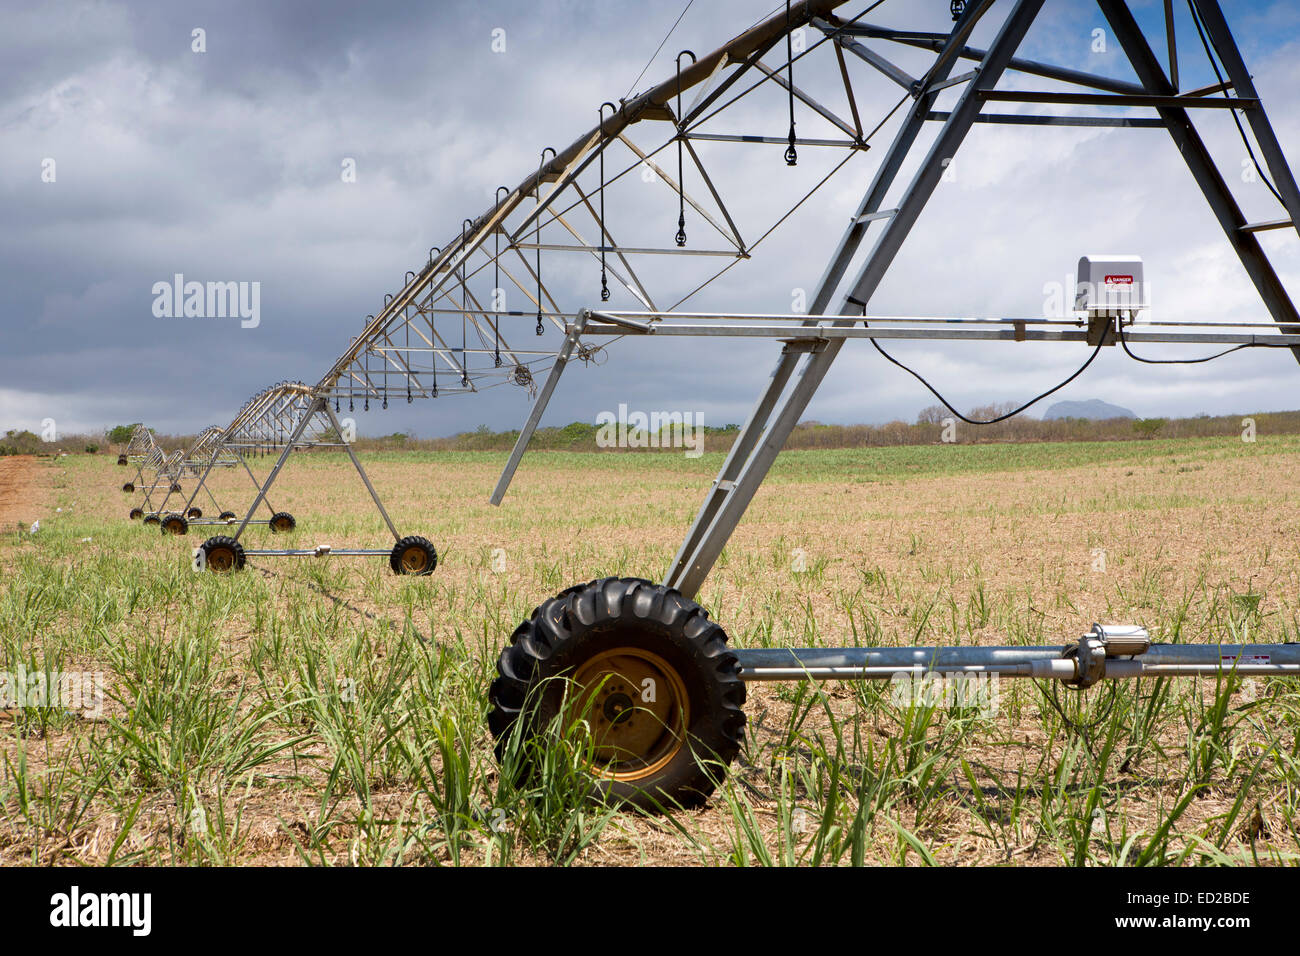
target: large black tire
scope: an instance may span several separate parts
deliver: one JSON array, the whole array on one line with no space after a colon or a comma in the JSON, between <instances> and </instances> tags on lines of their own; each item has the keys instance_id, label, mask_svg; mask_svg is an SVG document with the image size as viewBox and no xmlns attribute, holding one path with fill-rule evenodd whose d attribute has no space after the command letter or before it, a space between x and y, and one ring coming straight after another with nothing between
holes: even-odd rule
<instances>
[{"instance_id":1,"label":"large black tire","mask_svg":"<svg viewBox=\"0 0 1300 956\"><path fill-rule=\"evenodd\" d=\"M223 511L218 516L219 520L223 521L232 520L237 517L234 512L230 511Z\"/></svg>"},{"instance_id":2,"label":"large black tire","mask_svg":"<svg viewBox=\"0 0 1300 956\"><path fill-rule=\"evenodd\" d=\"M193 519L201 518L203 513L201 509L197 507L189 507L185 513L186 518Z\"/></svg>"},{"instance_id":3,"label":"large black tire","mask_svg":"<svg viewBox=\"0 0 1300 956\"><path fill-rule=\"evenodd\" d=\"M143 509L139 507L136 507L131 509L128 516L130 520L140 520L143 516Z\"/></svg>"},{"instance_id":4,"label":"large black tire","mask_svg":"<svg viewBox=\"0 0 1300 956\"><path fill-rule=\"evenodd\" d=\"M125 482L122 487L122 491L125 493L133 493L135 489L133 482Z\"/></svg>"},{"instance_id":5,"label":"large black tire","mask_svg":"<svg viewBox=\"0 0 1300 956\"><path fill-rule=\"evenodd\" d=\"M652 812L703 803L744 743L746 685L738 677L737 658L727 649L727 635L702 607L676 590L641 579L607 578L570 588L542 604L514 633L498 660L498 675L491 685L489 727L497 740L497 757L505 758L516 726L525 740L544 731L565 706L566 677L574 679L568 720L585 719L592 729L596 759L590 768L600 793ZM653 680L650 706L644 706L647 675Z\"/></svg>"},{"instance_id":6,"label":"large black tire","mask_svg":"<svg viewBox=\"0 0 1300 956\"><path fill-rule=\"evenodd\" d=\"M423 576L431 574L437 565L437 555L434 546L425 538L418 536L408 536L400 539L395 545L390 555L390 567L396 575L416 575Z\"/></svg>"},{"instance_id":7,"label":"large black tire","mask_svg":"<svg viewBox=\"0 0 1300 956\"><path fill-rule=\"evenodd\" d=\"M127 456L124 454L120 454L117 459L117 466L126 466L128 462Z\"/></svg>"},{"instance_id":8,"label":"large black tire","mask_svg":"<svg viewBox=\"0 0 1300 956\"><path fill-rule=\"evenodd\" d=\"M170 486L170 493L182 493L182 487L179 482L173 482Z\"/></svg>"},{"instance_id":9,"label":"large black tire","mask_svg":"<svg viewBox=\"0 0 1300 956\"><path fill-rule=\"evenodd\" d=\"M148 525L156 525L161 523L161 519L159 515L155 513L151 513L143 516L143 524Z\"/></svg>"},{"instance_id":10,"label":"large black tire","mask_svg":"<svg viewBox=\"0 0 1300 956\"><path fill-rule=\"evenodd\" d=\"M293 516L287 512L278 512L273 514L268 523L268 527L272 533L288 533L293 531L296 526L296 522Z\"/></svg>"},{"instance_id":11,"label":"large black tire","mask_svg":"<svg viewBox=\"0 0 1300 956\"><path fill-rule=\"evenodd\" d=\"M204 541L200 548L203 558L205 569L217 573L231 573L245 568L246 558L243 546L235 539L225 536L215 536Z\"/></svg>"},{"instance_id":12,"label":"large black tire","mask_svg":"<svg viewBox=\"0 0 1300 956\"><path fill-rule=\"evenodd\" d=\"M187 534L189 526L187 520L183 515L176 513L169 513L161 520L161 532L166 535L171 535L182 536Z\"/></svg>"}]
</instances>

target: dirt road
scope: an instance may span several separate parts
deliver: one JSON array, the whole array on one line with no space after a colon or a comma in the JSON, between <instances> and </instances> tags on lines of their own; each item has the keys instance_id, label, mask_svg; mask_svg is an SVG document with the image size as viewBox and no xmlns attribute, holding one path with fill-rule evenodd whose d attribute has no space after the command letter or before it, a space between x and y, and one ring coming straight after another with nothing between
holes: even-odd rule
<instances>
[{"instance_id":1,"label":"dirt road","mask_svg":"<svg viewBox=\"0 0 1300 956\"><path fill-rule=\"evenodd\" d=\"M0 529L12 529L15 522L21 522L25 527L42 516L46 509L46 502L50 481L49 466L32 456L0 456Z\"/></svg>"}]
</instances>

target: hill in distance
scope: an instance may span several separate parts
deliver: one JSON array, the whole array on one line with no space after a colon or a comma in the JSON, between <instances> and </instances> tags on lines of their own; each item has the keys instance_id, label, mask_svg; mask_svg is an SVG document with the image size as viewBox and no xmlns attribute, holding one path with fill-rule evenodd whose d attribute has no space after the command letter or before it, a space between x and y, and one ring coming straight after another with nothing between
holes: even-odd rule
<instances>
[{"instance_id":1,"label":"hill in distance","mask_svg":"<svg viewBox=\"0 0 1300 956\"><path fill-rule=\"evenodd\" d=\"M1047 409L1043 416L1044 420L1064 419L1068 418L1093 420L1098 421L1117 418L1137 418L1133 412L1125 408L1096 399L1084 401L1064 401L1055 403Z\"/></svg>"}]
</instances>

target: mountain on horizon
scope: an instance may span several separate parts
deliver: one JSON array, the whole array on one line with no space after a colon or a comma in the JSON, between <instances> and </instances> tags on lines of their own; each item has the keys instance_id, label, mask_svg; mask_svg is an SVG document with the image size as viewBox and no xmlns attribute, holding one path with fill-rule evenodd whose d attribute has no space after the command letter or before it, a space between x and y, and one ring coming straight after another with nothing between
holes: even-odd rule
<instances>
[{"instance_id":1,"label":"mountain on horizon","mask_svg":"<svg viewBox=\"0 0 1300 956\"><path fill-rule=\"evenodd\" d=\"M1049 420L1069 418L1095 420L1103 420L1117 418L1137 418L1133 412L1125 408L1097 399L1084 401L1064 401L1055 403L1047 409L1043 416L1043 420Z\"/></svg>"}]
</instances>

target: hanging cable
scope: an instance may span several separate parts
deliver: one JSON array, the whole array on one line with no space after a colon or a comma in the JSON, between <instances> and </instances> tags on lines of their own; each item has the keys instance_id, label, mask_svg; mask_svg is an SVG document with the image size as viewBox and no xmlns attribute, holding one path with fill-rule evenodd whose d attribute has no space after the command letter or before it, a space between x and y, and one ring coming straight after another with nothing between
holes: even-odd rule
<instances>
[{"instance_id":1,"label":"hanging cable","mask_svg":"<svg viewBox=\"0 0 1300 956\"><path fill-rule=\"evenodd\" d=\"M541 217L540 213L542 173L546 163L546 153L550 152L554 159L558 153L551 147L547 147L542 152L535 187L536 206L535 211L536 222L535 227L536 262L537 296L537 322L535 331L537 336L543 336L545 332L542 313L543 305L543 295L541 261Z\"/></svg>"},{"instance_id":2,"label":"hanging cable","mask_svg":"<svg viewBox=\"0 0 1300 956\"><path fill-rule=\"evenodd\" d=\"M690 55L693 64L697 62L696 56L691 50L682 50L676 57L676 70L677 88L676 92L677 108L677 148L678 170L679 214L678 228L675 238L677 247L685 247L687 240L685 229L684 202L684 180L683 147L685 135L685 126L681 103L681 57Z\"/></svg>"},{"instance_id":3,"label":"hanging cable","mask_svg":"<svg viewBox=\"0 0 1300 956\"><path fill-rule=\"evenodd\" d=\"M367 343L363 354L366 384L367 390L364 402L364 411L369 412L369 392L373 386L370 378L369 361L370 348ZM374 315L367 315L364 327L368 329L369 325L374 319Z\"/></svg>"},{"instance_id":4,"label":"hanging cable","mask_svg":"<svg viewBox=\"0 0 1300 956\"><path fill-rule=\"evenodd\" d=\"M795 145L796 138L794 113L793 48L791 28L791 11L790 0L786 0L786 28L788 71L788 89L789 115L790 121L788 137L788 146L784 155L787 166L797 166L797 153Z\"/></svg>"},{"instance_id":5,"label":"hanging cable","mask_svg":"<svg viewBox=\"0 0 1300 956\"><path fill-rule=\"evenodd\" d=\"M410 308L409 301L404 311L405 361L407 370L406 381L406 396L408 405L412 403L411 384L411 365L409 336L410 332ZM414 271L408 271L403 278L407 286L416 275Z\"/></svg>"},{"instance_id":6,"label":"hanging cable","mask_svg":"<svg viewBox=\"0 0 1300 956\"><path fill-rule=\"evenodd\" d=\"M1132 359L1141 363L1154 365L1169 364L1199 364L1208 362L1244 349L1257 348L1278 348L1293 349L1297 347L1283 343L1252 342L1240 344L1208 356L1193 358L1163 359L1151 359L1136 355L1130 349L1127 342L1122 321L1119 325L1118 337L1124 352Z\"/></svg>"},{"instance_id":7,"label":"hanging cable","mask_svg":"<svg viewBox=\"0 0 1300 956\"><path fill-rule=\"evenodd\" d=\"M1285 207L1285 202L1260 165L1239 118L1236 108L1229 111L1250 159L1257 173L1266 186L1279 202ZM1202 45L1220 85L1227 85L1217 63L1206 36L1203 30L1199 15L1191 0L1188 0L1188 7Z\"/></svg>"},{"instance_id":8,"label":"hanging cable","mask_svg":"<svg viewBox=\"0 0 1300 956\"><path fill-rule=\"evenodd\" d=\"M893 364L907 372L920 382L955 416L962 421L974 425L989 425L1011 418L1043 399L1058 391L1077 378L1089 367L1098 355L1105 341L1103 336L1089 357L1074 373L1061 382L1010 412L987 420L972 419L962 414L955 408L920 374L893 357L881 347L875 338L869 339L878 352ZM867 321L863 319L864 327L869 327Z\"/></svg>"},{"instance_id":9,"label":"hanging cable","mask_svg":"<svg viewBox=\"0 0 1300 956\"><path fill-rule=\"evenodd\" d=\"M688 0L686 5L666 34L637 77L629 87L627 92L622 99L626 101L633 91L636 85L645 74L654 60L670 38L673 33L693 4L694 0Z\"/></svg>"},{"instance_id":10,"label":"hanging cable","mask_svg":"<svg viewBox=\"0 0 1300 956\"><path fill-rule=\"evenodd\" d=\"M473 221L467 218L462 223L462 238L460 268L460 278L462 290L462 349L461 353L462 387L468 387L469 383L468 370L467 336L467 321L468 299L466 264L468 256L468 243L466 231L466 226L473 227Z\"/></svg>"},{"instance_id":11,"label":"hanging cable","mask_svg":"<svg viewBox=\"0 0 1300 956\"><path fill-rule=\"evenodd\" d=\"M387 381L389 373L387 362L390 361L385 353L385 365L383 366L382 403L382 408L386 411L388 407L387 386ZM384 308L386 310L393 297L391 294L386 294L384 298Z\"/></svg>"},{"instance_id":12,"label":"hanging cable","mask_svg":"<svg viewBox=\"0 0 1300 956\"><path fill-rule=\"evenodd\" d=\"M609 141L604 128L605 121L604 108L608 106L611 110L611 119L618 109L612 102L605 102L599 108L599 127L601 135L599 162L600 187L599 192L599 213L601 237L600 241L601 249L600 259L601 263L600 300L606 303L610 298L606 269L606 247L610 244L605 222L605 150Z\"/></svg>"},{"instance_id":13,"label":"hanging cable","mask_svg":"<svg viewBox=\"0 0 1300 956\"><path fill-rule=\"evenodd\" d=\"M494 231L494 241L495 245L494 266L493 310L496 316L493 322L494 334L494 367L499 368L501 365L499 323L502 302L499 300L504 297L499 277L500 239L500 221ZM503 185L496 189L496 206L494 214L498 211L502 203L501 194L504 190L508 198L510 193L509 188Z\"/></svg>"},{"instance_id":14,"label":"hanging cable","mask_svg":"<svg viewBox=\"0 0 1300 956\"><path fill-rule=\"evenodd\" d=\"M429 302L430 339L432 348L431 355L431 371L432 375L431 390L431 398L438 398L437 373L437 363L438 357L436 327L436 310L434 301L431 294ZM433 285L432 269L435 261L435 252L439 258L441 254L441 247L432 247L429 254L431 289Z\"/></svg>"}]
</instances>

